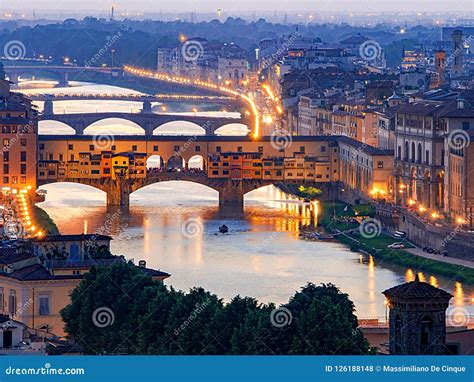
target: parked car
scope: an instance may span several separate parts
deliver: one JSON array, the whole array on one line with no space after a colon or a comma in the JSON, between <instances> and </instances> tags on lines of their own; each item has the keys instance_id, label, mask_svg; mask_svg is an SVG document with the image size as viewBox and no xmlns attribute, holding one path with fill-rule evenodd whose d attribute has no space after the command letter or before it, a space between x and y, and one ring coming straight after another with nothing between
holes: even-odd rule
<instances>
[{"instance_id":1,"label":"parked car","mask_svg":"<svg viewBox=\"0 0 474 382\"><path fill-rule=\"evenodd\" d=\"M395 243L393 243L387 246L388 248L393 249L401 249L405 248L405 245L403 243L397 242Z\"/></svg>"}]
</instances>

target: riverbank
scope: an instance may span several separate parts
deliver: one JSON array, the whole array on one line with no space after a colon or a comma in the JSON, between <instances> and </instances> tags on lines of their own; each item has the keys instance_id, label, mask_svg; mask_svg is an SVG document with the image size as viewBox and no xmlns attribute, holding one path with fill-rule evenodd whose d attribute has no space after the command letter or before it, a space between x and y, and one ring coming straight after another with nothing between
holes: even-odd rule
<instances>
[{"instance_id":1,"label":"riverbank","mask_svg":"<svg viewBox=\"0 0 474 382\"><path fill-rule=\"evenodd\" d=\"M392 237L382 232L381 227L373 226L375 234L366 235L341 233L336 235L335 239L341 243L347 245L352 251L356 251L370 255L375 259L388 262L397 265L411 268L415 270L428 272L447 277L454 278L458 281L474 285L474 269L440 260L429 259L403 249L397 250L387 248L387 246L396 242L404 241ZM320 210L319 223L327 232L332 233L342 232L351 229L358 228L359 224L352 220L357 216L365 216L372 217L374 212L370 206L366 205L352 206L339 202L320 202ZM406 247L413 245L406 241L404 243Z\"/></svg>"},{"instance_id":2,"label":"riverbank","mask_svg":"<svg viewBox=\"0 0 474 382\"><path fill-rule=\"evenodd\" d=\"M46 211L37 206L33 204L32 207L32 213L33 221L35 221L38 227L39 227L48 235L55 235L59 234L59 229L51 218Z\"/></svg>"}]
</instances>

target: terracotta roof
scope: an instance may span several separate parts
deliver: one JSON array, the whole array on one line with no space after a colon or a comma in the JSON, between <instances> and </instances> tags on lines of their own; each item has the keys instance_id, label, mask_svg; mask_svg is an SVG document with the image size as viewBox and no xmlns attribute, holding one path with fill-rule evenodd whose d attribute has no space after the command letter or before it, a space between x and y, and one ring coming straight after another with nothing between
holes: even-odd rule
<instances>
[{"instance_id":1,"label":"terracotta roof","mask_svg":"<svg viewBox=\"0 0 474 382\"><path fill-rule=\"evenodd\" d=\"M50 273L45 267L39 264L35 264L30 266L22 268L11 273L0 273L0 276L16 279L22 281L28 281L51 280L59 280L76 279L80 279L83 277L80 275L61 275L55 276Z\"/></svg>"},{"instance_id":2,"label":"terracotta roof","mask_svg":"<svg viewBox=\"0 0 474 382\"><path fill-rule=\"evenodd\" d=\"M386 290L382 292L386 297L391 298L398 298L407 300L416 299L426 300L439 299L444 299L448 300L453 297L450 293L448 293L441 289L435 287L425 282L420 282L417 274L415 281L414 281L399 285Z\"/></svg>"},{"instance_id":3,"label":"terracotta roof","mask_svg":"<svg viewBox=\"0 0 474 382\"><path fill-rule=\"evenodd\" d=\"M32 254L24 252L20 253L17 253L15 248L1 248L0 251L0 264L4 264L7 265L26 260L30 258L36 257Z\"/></svg>"}]
</instances>

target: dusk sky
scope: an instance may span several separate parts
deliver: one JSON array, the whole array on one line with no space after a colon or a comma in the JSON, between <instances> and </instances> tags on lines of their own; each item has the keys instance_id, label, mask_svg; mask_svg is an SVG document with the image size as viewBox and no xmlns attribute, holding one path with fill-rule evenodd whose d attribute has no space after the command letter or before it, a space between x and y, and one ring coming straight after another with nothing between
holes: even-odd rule
<instances>
[{"instance_id":1,"label":"dusk sky","mask_svg":"<svg viewBox=\"0 0 474 382\"><path fill-rule=\"evenodd\" d=\"M417 11L436 12L455 11L474 12L474 2L470 0L447 1L439 0L399 0L395 1L379 0L341 0L337 1L329 0L294 0L290 2L282 0L238 0L234 1L228 0L183 0L174 2L157 0L117 0L115 3L118 10L138 10L149 13L162 11L167 12L180 11L211 12L221 8L223 13L241 11L263 10L267 11L271 10L291 12L308 10L317 13L331 11L337 12L352 11L358 12L363 11ZM1 0L0 9L9 10L40 10L53 9L57 11L89 10L102 10L109 9L114 2L108 0L25 0L21 1L15 0Z\"/></svg>"}]
</instances>

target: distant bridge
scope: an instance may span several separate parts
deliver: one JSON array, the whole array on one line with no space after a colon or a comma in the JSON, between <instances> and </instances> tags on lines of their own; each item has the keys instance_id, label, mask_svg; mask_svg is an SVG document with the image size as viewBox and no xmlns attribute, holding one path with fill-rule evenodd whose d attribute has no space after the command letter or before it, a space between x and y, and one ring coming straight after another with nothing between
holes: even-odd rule
<instances>
[{"instance_id":1,"label":"distant bridge","mask_svg":"<svg viewBox=\"0 0 474 382\"><path fill-rule=\"evenodd\" d=\"M151 102L201 102L206 101L216 103L220 102L225 103L236 100L236 97L216 96L182 95L164 94L151 95L141 94L110 94L106 93L102 94L93 93L69 94L62 93L48 94L43 93L39 94L30 94L26 96L33 101L41 101L45 102L49 101L84 100L101 100L122 101Z\"/></svg>"},{"instance_id":2,"label":"distant bridge","mask_svg":"<svg viewBox=\"0 0 474 382\"><path fill-rule=\"evenodd\" d=\"M84 130L93 123L106 119L114 118L126 120L134 123L144 129L146 135L153 135L153 131L166 123L180 121L193 123L203 128L206 135L213 135L218 128L230 124L239 123L244 124L251 129L251 120L244 118L207 117L203 116L175 114L157 114L151 113L151 106L150 112L134 113L117 112L65 114L44 114L39 117L39 121L57 121L65 124L69 126L79 135L84 134Z\"/></svg>"},{"instance_id":3,"label":"distant bridge","mask_svg":"<svg viewBox=\"0 0 474 382\"><path fill-rule=\"evenodd\" d=\"M106 74L116 78L123 76L123 72L122 68L116 67L86 67L70 65L61 66L49 65L5 65L4 70L11 82L18 84L19 77L26 74L37 75L41 73L48 72L59 78L59 87L68 87L69 75L73 74L88 73L95 73Z\"/></svg>"}]
</instances>

